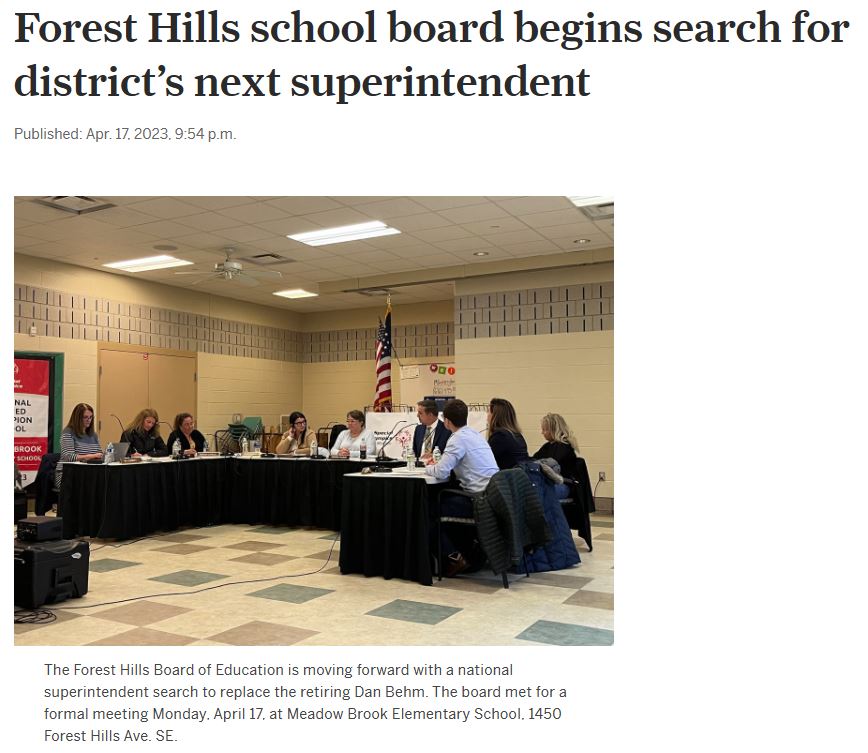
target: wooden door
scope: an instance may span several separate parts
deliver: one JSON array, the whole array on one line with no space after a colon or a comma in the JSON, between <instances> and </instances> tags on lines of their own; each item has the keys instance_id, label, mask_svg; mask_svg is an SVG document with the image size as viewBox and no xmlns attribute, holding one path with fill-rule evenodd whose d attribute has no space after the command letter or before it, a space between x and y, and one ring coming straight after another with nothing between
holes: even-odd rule
<instances>
[{"instance_id":1,"label":"wooden door","mask_svg":"<svg viewBox=\"0 0 868 753\"><path fill-rule=\"evenodd\" d=\"M122 432L114 414L125 428L139 411L148 405L148 369L147 354L142 352L99 350L98 406L97 427L102 445L118 441Z\"/></svg>"},{"instance_id":2,"label":"wooden door","mask_svg":"<svg viewBox=\"0 0 868 753\"><path fill-rule=\"evenodd\" d=\"M178 413L187 412L196 415L196 373L197 363L195 355L191 357L150 353L148 364L148 387L150 399L149 406L157 411L161 420L170 426L160 426L160 434L167 440L175 417Z\"/></svg>"},{"instance_id":3,"label":"wooden door","mask_svg":"<svg viewBox=\"0 0 868 753\"><path fill-rule=\"evenodd\" d=\"M105 439L101 436L102 444L119 439L121 430L111 414L117 415L125 428L141 410L150 406L158 412L161 421L160 434L167 440L176 413L189 412L196 416L197 402L196 376L197 358L195 353L186 353L179 351L161 352L157 349L129 346L106 345L99 348L98 419L98 432L105 432Z\"/></svg>"}]
</instances>

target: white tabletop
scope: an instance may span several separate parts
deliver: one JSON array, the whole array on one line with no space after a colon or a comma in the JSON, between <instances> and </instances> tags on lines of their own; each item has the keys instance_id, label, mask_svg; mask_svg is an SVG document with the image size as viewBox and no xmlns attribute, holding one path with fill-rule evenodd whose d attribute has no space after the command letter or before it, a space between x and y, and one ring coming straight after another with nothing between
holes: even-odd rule
<instances>
[{"instance_id":1,"label":"white tabletop","mask_svg":"<svg viewBox=\"0 0 868 753\"><path fill-rule=\"evenodd\" d=\"M344 477L355 477L373 479L371 478L388 479L419 479L428 484L434 484L439 483L434 477L426 474L424 468L418 468L411 471L401 467L392 468L392 472L363 474L361 472L344 474Z\"/></svg>"}]
</instances>

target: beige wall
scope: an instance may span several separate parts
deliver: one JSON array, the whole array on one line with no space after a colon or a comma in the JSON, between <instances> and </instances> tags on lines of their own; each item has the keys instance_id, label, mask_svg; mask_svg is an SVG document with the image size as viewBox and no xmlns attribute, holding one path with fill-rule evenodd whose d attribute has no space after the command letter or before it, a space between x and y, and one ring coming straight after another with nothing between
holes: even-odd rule
<instances>
[{"instance_id":1,"label":"beige wall","mask_svg":"<svg viewBox=\"0 0 868 753\"><path fill-rule=\"evenodd\" d=\"M456 343L457 393L465 402L486 402L492 397L504 397L515 405L521 427L531 454L544 442L539 430L541 416L550 411L562 414L578 439L582 455L588 464L593 484L600 470L606 471L608 482L599 484L597 495L614 497L614 415L613 332L583 333L461 340Z\"/></svg>"},{"instance_id":2,"label":"beige wall","mask_svg":"<svg viewBox=\"0 0 868 753\"><path fill-rule=\"evenodd\" d=\"M603 331L511 337L456 339L457 393L465 402L486 402L493 396L509 399L515 406L529 449L533 453L544 441L539 432L540 418L547 412L562 413L578 439L582 454L588 464L592 484L596 484L599 471L605 471L608 480L597 487L597 496L614 498L614 331ZM501 275L495 277L456 281L456 296L554 286L565 286L614 280L614 263L605 262L580 267Z\"/></svg>"},{"instance_id":3,"label":"beige wall","mask_svg":"<svg viewBox=\"0 0 868 753\"><path fill-rule=\"evenodd\" d=\"M531 272L521 272L455 281L455 296L479 293L490 293L550 286L559 286L610 281L614 280L614 265L611 261L596 264L552 270L542 270Z\"/></svg>"},{"instance_id":4,"label":"beige wall","mask_svg":"<svg viewBox=\"0 0 868 753\"><path fill-rule=\"evenodd\" d=\"M162 308L176 309L195 314L234 319L262 326L278 327L288 329L300 329L300 315L292 312L146 281L86 268L54 262L44 259L15 254L14 260L14 277L16 283L54 289L78 294L87 293L113 300Z\"/></svg>"},{"instance_id":5,"label":"beige wall","mask_svg":"<svg viewBox=\"0 0 868 753\"><path fill-rule=\"evenodd\" d=\"M301 331L310 332L350 329L361 327L375 327L385 314L385 303L383 302L374 307L309 314L302 316ZM394 326L444 322L452 322L454 315L453 300L446 300L414 305L393 305L392 321Z\"/></svg>"},{"instance_id":6,"label":"beige wall","mask_svg":"<svg viewBox=\"0 0 868 753\"><path fill-rule=\"evenodd\" d=\"M233 413L262 417L264 426L279 425L279 416L290 412L302 405L303 393L302 364L260 359L247 358L199 353L198 411L197 424L202 432L210 435L217 429L224 429L231 422Z\"/></svg>"}]
</instances>

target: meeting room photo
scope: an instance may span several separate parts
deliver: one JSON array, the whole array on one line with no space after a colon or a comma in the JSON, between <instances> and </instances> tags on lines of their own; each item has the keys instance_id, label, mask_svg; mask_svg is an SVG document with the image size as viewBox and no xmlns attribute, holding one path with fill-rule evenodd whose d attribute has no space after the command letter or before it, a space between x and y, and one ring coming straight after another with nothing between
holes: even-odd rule
<instances>
[{"instance_id":1,"label":"meeting room photo","mask_svg":"<svg viewBox=\"0 0 868 753\"><path fill-rule=\"evenodd\" d=\"M15 196L14 213L14 633L16 646L413 646L608 646L614 643L614 198L608 196L101 196Z\"/></svg>"}]
</instances>

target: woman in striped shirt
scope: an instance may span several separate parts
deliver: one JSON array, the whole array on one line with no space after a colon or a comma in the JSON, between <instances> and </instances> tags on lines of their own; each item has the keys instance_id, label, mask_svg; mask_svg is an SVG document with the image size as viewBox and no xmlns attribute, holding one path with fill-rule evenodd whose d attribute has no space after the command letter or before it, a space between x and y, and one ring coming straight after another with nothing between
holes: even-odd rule
<instances>
[{"instance_id":1,"label":"woman in striped shirt","mask_svg":"<svg viewBox=\"0 0 868 753\"><path fill-rule=\"evenodd\" d=\"M63 463L99 459L103 457L98 436L93 428L94 410L89 404L80 403L74 407L67 425L64 429L61 436L61 456L56 468L55 479L55 486L59 491L61 479Z\"/></svg>"}]
</instances>

